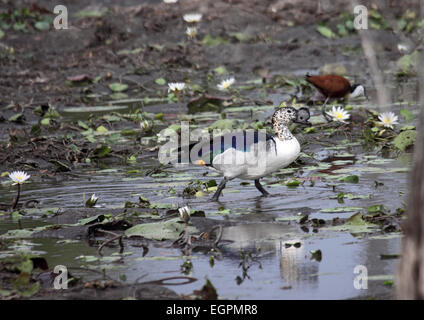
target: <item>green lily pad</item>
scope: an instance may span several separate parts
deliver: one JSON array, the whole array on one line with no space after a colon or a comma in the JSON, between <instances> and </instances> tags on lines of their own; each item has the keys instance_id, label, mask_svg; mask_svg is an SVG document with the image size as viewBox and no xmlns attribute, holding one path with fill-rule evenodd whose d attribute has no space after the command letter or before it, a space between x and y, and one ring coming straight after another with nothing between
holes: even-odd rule
<instances>
[{"instance_id":1,"label":"green lily pad","mask_svg":"<svg viewBox=\"0 0 424 320\"><path fill-rule=\"evenodd\" d=\"M99 214L94 216L82 219L81 219L73 226L78 226L91 224L95 222L100 222L104 220L105 218L106 217L102 214Z\"/></svg>"},{"instance_id":2,"label":"green lily pad","mask_svg":"<svg viewBox=\"0 0 424 320\"><path fill-rule=\"evenodd\" d=\"M93 17L100 17L106 14L108 10L106 7L97 8L95 7L88 7L74 14L74 17L78 18Z\"/></svg>"},{"instance_id":3,"label":"green lily pad","mask_svg":"<svg viewBox=\"0 0 424 320\"><path fill-rule=\"evenodd\" d=\"M104 133L108 132L108 129L101 125L102 126L97 127L96 132L100 133Z\"/></svg>"},{"instance_id":4,"label":"green lily pad","mask_svg":"<svg viewBox=\"0 0 424 320\"><path fill-rule=\"evenodd\" d=\"M39 21L35 23L34 27L39 30L44 31L49 30L50 28L50 23L47 21Z\"/></svg>"},{"instance_id":5,"label":"green lily pad","mask_svg":"<svg viewBox=\"0 0 424 320\"><path fill-rule=\"evenodd\" d=\"M83 113L102 112L111 112L123 110L128 109L128 106L119 106L115 105L113 106L94 106L74 107L68 107L63 110L64 113Z\"/></svg>"},{"instance_id":6,"label":"green lily pad","mask_svg":"<svg viewBox=\"0 0 424 320\"><path fill-rule=\"evenodd\" d=\"M176 240L179 236L180 232L184 230L190 234L198 233L198 230L193 226L187 225L181 222L180 218L175 218L170 220L152 223L139 224L132 227L126 230L125 234L127 237L131 237L136 236L143 237L147 239L158 240Z\"/></svg>"},{"instance_id":7,"label":"green lily pad","mask_svg":"<svg viewBox=\"0 0 424 320\"><path fill-rule=\"evenodd\" d=\"M383 205L381 204L377 204L375 205L371 205L371 206L367 208L367 212L370 213L378 213L380 212L385 213L387 212L387 208Z\"/></svg>"},{"instance_id":8,"label":"green lily pad","mask_svg":"<svg viewBox=\"0 0 424 320\"><path fill-rule=\"evenodd\" d=\"M35 233L40 232L52 227L54 225L45 225L47 226L34 227L36 228L20 229L10 230L0 236L0 238L6 239L15 238L30 238Z\"/></svg>"},{"instance_id":9,"label":"green lily pad","mask_svg":"<svg viewBox=\"0 0 424 320\"><path fill-rule=\"evenodd\" d=\"M401 73L408 74L414 73L419 62L419 54L418 50L416 50L410 54L407 54L401 57L397 62L397 66L399 69Z\"/></svg>"},{"instance_id":10,"label":"green lily pad","mask_svg":"<svg viewBox=\"0 0 424 320\"><path fill-rule=\"evenodd\" d=\"M115 92L120 92L125 91L128 87L128 85L123 83L112 83L108 85L111 90Z\"/></svg>"},{"instance_id":11,"label":"green lily pad","mask_svg":"<svg viewBox=\"0 0 424 320\"><path fill-rule=\"evenodd\" d=\"M157 78L155 81L156 84L160 85L164 85L166 84L166 80L163 78Z\"/></svg>"},{"instance_id":12,"label":"green lily pad","mask_svg":"<svg viewBox=\"0 0 424 320\"><path fill-rule=\"evenodd\" d=\"M285 183L286 186L291 187L296 187L300 185L301 184L300 180L296 179L291 179L286 182Z\"/></svg>"},{"instance_id":13,"label":"green lily pad","mask_svg":"<svg viewBox=\"0 0 424 320\"><path fill-rule=\"evenodd\" d=\"M201 39L201 44L203 45L212 46L216 46L226 42L228 41L219 36L215 38L214 38L208 34L207 35L206 34L202 40Z\"/></svg>"},{"instance_id":14,"label":"green lily pad","mask_svg":"<svg viewBox=\"0 0 424 320\"><path fill-rule=\"evenodd\" d=\"M343 177L343 182L350 183L358 183L359 181L359 177L356 175L350 175L348 176L344 178Z\"/></svg>"},{"instance_id":15,"label":"green lily pad","mask_svg":"<svg viewBox=\"0 0 424 320\"><path fill-rule=\"evenodd\" d=\"M23 113L18 113L14 115L9 118L8 121L13 122L23 122L24 118L24 117Z\"/></svg>"},{"instance_id":16,"label":"green lily pad","mask_svg":"<svg viewBox=\"0 0 424 320\"><path fill-rule=\"evenodd\" d=\"M119 100L123 99L128 98L128 95L126 93L120 92L116 92L112 94L109 97L114 100Z\"/></svg>"},{"instance_id":17,"label":"green lily pad","mask_svg":"<svg viewBox=\"0 0 424 320\"><path fill-rule=\"evenodd\" d=\"M362 216L360 212L358 212L351 216L343 225L327 227L322 229L337 231L347 231L351 233L358 233L371 232L375 231L378 226L376 225L363 220Z\"/></svg>"},{"instance_id":18,"label":"green lily pad","mask_svg":"<svg viewBox=\"0 0 424 320\"><path fill-rule=\"evenodd\" d=\"M225 66L220 66L214 69L214 73L215 71L217 74L218 75L222 75L226 73L227 73L227 68L226 70Z\"/></svg>"},{"instance_id":19,"label":"green lily pad","mask_svg":"<svg viewBox=\"0 0 424 320\"><path fill-rule=\"evenodd\" d=\"M50 120L52 119L48 118L43 118L40 122L41 125L44 126L50 126L51 121Z\"/></svg>"},{"instance_id":20,"label":"green lily pad","mask_svg":"<svg viewBox=\"0 0 424 320\"><path fill-rule=\"evenodd\" d=\"M222 130L229 129L237 128L238 126L238 122L237 120L229 119L220 119L216 121L209 126L210 129L218 129Z\"/></svg>"},{"instance_id":21,"label":"green lily pad","mask_svg":"<svg viewBox=\"0 0 424 320\"><path fill-rule=\"evenodd\" d=\"M339 193L340 195L331 196L330 199L337 199L339 198L351 200L364 199L370 199L371 196L369 195L364 195L348 193Z\"/></svg>"},{"instance_id":22,"label":"green lily pad","mask_svg":"<svg viewBox=\"0 0 424 320\"><path fill-rule=\"evenodd\" d=\"M103 158L104 157L112 151L111 147L107 146L101 146L94 151L95 155L99 158Z\"/></svg>"},{"instance_id":23,"label":"green lily pad","mask_svg":"<svg viewBox=\"0 0 424 320\"><path fill-rule=\"evenodd\" d=\"M337 36L330 28L323 25L319 25L318 27L317 25L317 31L323 36L331 39L332 38L336 38Z\"/></svg>"},{"instance_id":24,"label":"green lily pad","mask_svg":"<svg viewBox=\"0 0 424 320\"><path fill-rule=\"evenodd\" d=\"M414 144L417 133L417 131L415 130L406 130L399 133L399 134L393 141L394 146L398 149L402 151L404 151L410 146Z\"/></svg>"}]
</instances>

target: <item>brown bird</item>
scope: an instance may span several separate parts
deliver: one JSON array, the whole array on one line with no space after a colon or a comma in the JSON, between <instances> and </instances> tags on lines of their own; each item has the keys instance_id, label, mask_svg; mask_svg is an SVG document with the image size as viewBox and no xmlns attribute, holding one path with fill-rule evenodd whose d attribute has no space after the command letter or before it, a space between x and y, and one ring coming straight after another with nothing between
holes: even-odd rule
<instances>
[{"instance_id":1,"label":"brown bird","mask_svg":"<svg viewBox=\"0 0 424 320\"><path fill-rule=\"evenodd\" d=\"M351 85L347 79L342 76L331 74L330 75L312 76L306 74L305 80L310 83L325 97L325 101L322 108L322 112L324 117L329 121L331 121L325 111L325 106L329 99L339 99L354 98L363 95L367 100L368 98L364 85L356 84Z\"/></svg>"}]
</instances>

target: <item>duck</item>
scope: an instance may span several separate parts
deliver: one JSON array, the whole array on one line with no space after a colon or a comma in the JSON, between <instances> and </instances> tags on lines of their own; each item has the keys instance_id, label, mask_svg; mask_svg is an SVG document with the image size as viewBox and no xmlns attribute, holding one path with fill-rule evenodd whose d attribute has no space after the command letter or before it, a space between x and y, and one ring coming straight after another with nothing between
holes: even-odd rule
<instances>
[{"instance_id":1,"label":"duck","mask_svg":"<svg viewBox=\"0 0 424 320\"><path fill-rule=\"evenodd\" d=\"M274 112L271 120L274 134L272 135L256 130L240 130L224 134L213 138L208 141L195 143L189 146L190 153L189 158L190 162L195 164L207 166L224 176L211 199L213 201L217 201L226 185L229 181L237 178L243 180L254 180L255 187L266 197L270 195L260 183L260 179L265 176L287 166L297 159L301 150L299 142L291 132L289 126L293 123L297 123L310 126L312 124L309 122L310 114L309 109L305 107L298 109L290 106L280 108Z\"/></svg>"},{"instance_id":2,"label":"duck","mask_svg":"<svg viewBox=\"0 0 424 320\"><path fill-rule=\"evenodd\" d=\"M348 79L342 76L334 74L311 76L308 73L305 77L305 80L311 84L322 94L325 99L325 101L322 107L322 113L326 120L329 121L331 120L325 111L326 104L329 99L341 99L354 98L358 97L363 96L368 100L369 99L366 90L364 86L360 84L355 84L351 85Z\"/></svg>"}]
</instances>

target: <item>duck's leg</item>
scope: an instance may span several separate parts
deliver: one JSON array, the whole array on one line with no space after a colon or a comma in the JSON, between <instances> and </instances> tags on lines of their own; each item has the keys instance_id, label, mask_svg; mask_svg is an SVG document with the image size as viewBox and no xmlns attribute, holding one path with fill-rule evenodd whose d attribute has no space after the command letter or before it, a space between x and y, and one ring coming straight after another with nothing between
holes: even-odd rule
<instances>
[{"instance_id":1,"label":"duck's leg","mask_svg":"<svg viewBox=\"0 0 424 320\"><path fill-rule=\"evenodd\" d=\"M325 119L329 122L331 121L331 119L328 115L325 110L326 105L329 99L329 97L327 97L322 107L322 113Z\"/></svg>"},{"instance_id":2,"label":"duck's leg","mask_svg":"<svg viewBox=\"0 0 424 320\"><path fill-rule=\"evenodd\" d=\"M260 183L259 179L256 179L255 182L255 186L265 197L270 196L270 193L267 192Z\"/></svg>"},{"instance_id":3,"label":"duck's leg","mask_svg":"<svg viewBox=\"0 0 424 320\"><path fill-rule=\"evenodd\" d=\"M222 181L220 183L218 187L216 192L215 193L212 197L211 200L214 201L218 201L218 199L222 191L225 187L227 182L228 182L228 178L226 177L224 177Z\"/></svg>"}]
</instances>

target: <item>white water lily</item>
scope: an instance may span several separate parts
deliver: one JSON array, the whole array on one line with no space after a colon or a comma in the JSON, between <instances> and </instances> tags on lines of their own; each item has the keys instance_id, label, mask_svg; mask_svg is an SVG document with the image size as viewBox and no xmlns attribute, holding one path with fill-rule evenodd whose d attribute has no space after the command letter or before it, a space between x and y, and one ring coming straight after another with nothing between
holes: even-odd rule
<instances>
[{"instance_id":1,"label":"white water lily","mask_svg":"<svg viewBox=\"0 0 424 320\"><path fill-rule=\"evenodd\" d=\"M164 3L169 4L177 3L179 1L177 0L163 0Z\"/></svg>"},{"instance_id":2,"label":"white water lily","mask_svg":"<svg viewBox=\"0 0 424 320\"><path fill-rule=\"evenodd\" d=\"M349 119L350 115L350 114L341 107L337 107L333 106L331 111L330 113L326 113L331 117L332 117L333 121L344 122L345 122L345 120Z\"/></svg>"},{"instance_id":3,"label":"white water lily","mask_svg":"<svg viewBox=\"0 0 424 320\"><path fill-rule=\"evenodd\" d=\"M185 87L185 83L168 83L168 92L178 92L182 91Z\"/></svg>"},{"instance_id":4,"label":"white water lily","mask_svg":"<svg viewBox=\"0 0 424 320\"><path fill-rule=\"evenodd\" d=\"M151 129L151 125L149 121L148 120L144 120L140 122L140 127L142 131L149 131Z\"/></svg>"},{"instance_id":5,"label":"white water lily","mask_svg":"<svg viewBox=\"0 0 424 320\"><path fill-rule=\"evenodd\" d=\"M190 219L190 210L188 206L185 206L178 209L180 218L185 222L187 223Z\"/></svg>"},{"instance_id":6,"label":"white water lily","mask_svg":"<svg viewBox=\"0 0 424 320\"><path fill-rule=\"evenodd\" d=\"M392 112L384 112L386 113L381 113L378 117L378 119L381 121L377 122L385 127L387 127L393 129L393 125L396 124L398 124L398 117Z\"/></svg>"},{"instance_id":7,"label":"white water lily","mask_svg":"<svg viewBox=\"0 0 424 320\"><path fill-rule=\"evenodd\" d=\"M406 53L408 50L408 46L404 44L399 43L397 46L398 51L401 53Z\"/></svg>"},{"instance_id":8,"label":"white water lily","mask_svg":"<svg viewBox=\"0 0 424 320\"><path fill-rule=\"evenodd\" d=\"M96 204L98 200L98 196L97 198L95 194L91 194L93 195L87 200L85 204L87 208L88 207L94 207Z\"/></svg>"},{"instance_id":9,"label":"white water lily","mask_svg":"<svg viewBox=\"0 0 424 320\"><path fill-rule=\"evenodd\" d=\"M183 17L184 20L189 23L196 23L200 22L201 18L202 18L202 14L195 13L191 13L189 14L185 14Z\"/></svg>"},{"instance_id":10,"label":"white water lily","mask_svg":"<svg viewBox=\"0 0 424 320\"><path fill-rule=\"evenodd\" d=\"M197 28L195 27L187 27L186 32L186 33L190 39L196 38L195 37L197 33Z\"/></svg>"},{"instance_id":11,"label":"white water lily","mask_svg":"<svg viewBox=\"0 0 424 320\"><path fill-rule=\"evenodd\" d=\"M10 174L9 173L9 178L14 182L13 185L20 184L24 183L24 182L30 178L30 175L23 171L15 171Z\"/></svg>"},{"instance_id":12,"label":"white water lily","mask_svg":"<svg viewBox=\"0 0 424 320\"><path fill-rule=\"evenodd\" d=\"M231 77L233 78L231 78L221 81L221 83L217 85L218 89L221 90L226 90L235 82L235 78Z\"/></svg>"}]
</instances>

